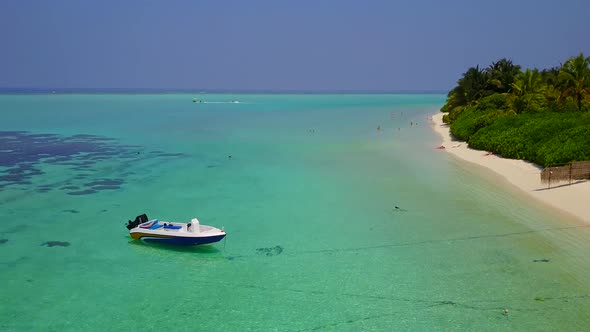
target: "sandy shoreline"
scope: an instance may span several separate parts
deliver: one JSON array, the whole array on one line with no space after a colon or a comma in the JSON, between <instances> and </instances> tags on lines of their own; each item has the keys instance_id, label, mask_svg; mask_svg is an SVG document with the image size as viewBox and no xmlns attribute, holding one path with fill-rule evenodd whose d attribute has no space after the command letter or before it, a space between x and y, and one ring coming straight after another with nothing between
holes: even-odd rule
<instances>
[{"instance_id":1,"label":"sandy shoreline","mask_svg":"<svg viewBox=\"0 0 590 332\"><path fill-rule=\"evenodd\" d=\"M455 140L450 133L448 126L442 122L443 113L438 113L432 116L432 124L434 129L442 138L442 145L445 151L461 159L487 168L503 177L510 183L531 196L548 205L570 214L590 224L590 205L588 201L590 196L590 180L572 185L559 186L566 183L560 183L555 187L548 189L546 184L541 184L540 175L541 168L537 165L520 160L506 159L478 150L468 148L467 143Z\"/></svg>"}]
</instances>

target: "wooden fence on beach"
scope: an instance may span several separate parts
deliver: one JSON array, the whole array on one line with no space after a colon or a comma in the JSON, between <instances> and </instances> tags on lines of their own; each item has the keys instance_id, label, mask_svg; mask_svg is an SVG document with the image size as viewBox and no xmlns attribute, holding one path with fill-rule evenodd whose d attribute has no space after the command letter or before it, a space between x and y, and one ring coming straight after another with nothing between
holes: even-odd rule
<instances>
[{"instance_id":1,"label":"wooden fence on beach","mask_svg":"<svg viewBox=\"0 0 590 332\"><path fill-rule=\"evenodd\" d=\"M553 182L554 183L569 181L569 185L573 181L577 181L581 180L590 179L590 161L574 161L565 166L553 167L548 167L544 169L541 173L541 183L547 183L550 188Z\"/></svg>"}]
</instances>

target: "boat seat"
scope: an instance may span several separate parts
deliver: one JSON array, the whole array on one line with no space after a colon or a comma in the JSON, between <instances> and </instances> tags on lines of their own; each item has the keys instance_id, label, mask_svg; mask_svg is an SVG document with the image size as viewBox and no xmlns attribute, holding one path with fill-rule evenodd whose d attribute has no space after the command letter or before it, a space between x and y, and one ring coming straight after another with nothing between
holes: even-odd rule
<instances>
[{"instance_id":1,"label":"boat seat","mask_svg":"<svg viewBox=\"0 0 590 332\"><path fill-rule=\"evenodd\" d=\"M182 226L168 225L164 226L162 226L166 229L178 229L182 228Z\"/></svg>"},{"instance_id":2,"label":"boat seat","mask_svg":"<svg viewBox=\"0 0 590 332\"><path fill-rule=\"evenodd\" d=\"M144 228L149 229L155 225L159 224L158 223L158 220L156 219L149 222L146 222L139 225L140 228Z\"/></svg>"},{"instance_id":3,"label":"boat seat","mask_svg":"<svg viewBox=\"0 0 590 332\"><path fill-rule=\"evenodd\" d=\"M154 230L154 229L158 229L165 226L162 226L164 225L158 223L154 223L149 229Z\"/></svg>"}]
</instances>

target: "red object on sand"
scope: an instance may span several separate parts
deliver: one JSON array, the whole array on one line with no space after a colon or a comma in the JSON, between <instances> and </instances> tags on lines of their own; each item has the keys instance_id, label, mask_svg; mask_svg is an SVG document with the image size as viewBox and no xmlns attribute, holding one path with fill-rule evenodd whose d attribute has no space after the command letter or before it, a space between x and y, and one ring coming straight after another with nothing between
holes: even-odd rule
<instances>
[{"instance_id":1,"label":"red object on sand","mask_svg":"<svg viewBox=\"0 0 590 332\"><path fill-rule=\"evenodd\" d=\"M441 150L446 148L442 145L438 147L435 148L437 149Z\"/></svg>"}]
</instances>

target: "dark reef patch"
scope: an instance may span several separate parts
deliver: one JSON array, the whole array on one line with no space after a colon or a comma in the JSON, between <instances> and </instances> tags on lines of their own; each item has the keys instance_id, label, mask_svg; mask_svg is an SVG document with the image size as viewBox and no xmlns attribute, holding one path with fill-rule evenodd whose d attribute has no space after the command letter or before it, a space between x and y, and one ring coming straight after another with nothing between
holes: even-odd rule
<instances>
[{"instance_id":1,"label":"dark reef patch","mask_svg":"<svg viewBox=\"0 0 590 332\"><path fill-rule=\"evenodd\" d=\"M3 244L7 243L8 241L8 239L0 239L0 245Z\"/></svg>"},{"instance_id":2,"label":"dark reef patch","mask_svg":"<svg viewBox=\"0 0 590 332\"><path fill-rule=\"evenodd\" d=\"M548 259L534 259L533 262L550 262L550 260Z\"/></svg>"},{"instance_id":3,"label":"dark reef patch","mask_svg":"<svg viewBox=\"0 0 590 332\"><path fill-rule=\"evenodd\" d=\"M77 190L80 188L77 186L64 186L59 189L63 190Z\"/></svg>"},{"instance_id":4,"label":"dark reef patch","mask_svg":"<svg viewBox=\"0 0 590 332\"><path fill-rule=\"evenodd\" d=\"M21 184L25 181L29 181L35 176L43 174L39 167L43 164L50 164L67 166L74 170L92 170L98 161L115 158L121 155L127 153L130 148L123 148L115 143L111 138L85 134L70 136L61 136L53 134L36 134L20 131L0 131L0 166L7 168L0 173L0 185L5 186L10 185ZM38 188L41 192L48 191L50 186ZM83 177L79 174L74 174L74 177Z\"/></svg>"},{"instance_id":5,"label":"dark reef patch","mask_svg":"<svg viewBox=\"0 0 590 332\"><path fill-rule=\"evenodd\" d=\"M64 212L76 214L80 212L80 211L73 209L70 209L66 210L62 210L62 212Z\"/></svg>"},{"instance_id":6,"label":"dark reef patch","mask_svg":"<svg viewBox=\"0 0 590 332\"><path fill-rule=\"evenodd\" d=\"M53 247L56 246L66 247L70 246L70 243L65 241L48 241L43 243L42 242L41 246Z\"/></svg>"},{"instance_id":7,"label":"dark reef patch","mask_svg":"<svg viewBox=\"0 0 590 332\"><path fill-rule=\"evenodd\" d=\"M98 179L87 183L84 185L88 187L95 186L119 186L123 184L125 180L121 179L109 179L103 178L105 179Z\"/></svg>"},{"instance_id":8,"label":"dark reef patch","mask_svg":"<svg viewBox=\"0 0 590 332\"><path fill-rule=\"evenodd\" d=\"M279 245L278 245L274 247L261 248L257 248L256 250L257 254L265 255L268 256L272 256L281 254L283 251L283 247L282 247Z\"/></svg>"},{"instance_id":9,"label":"dark reef patch","mask_svg":"<svg viewBox=\"0 0 590 332\"><path fill-rule=\"evenodd\" d=\"M37 186L36 191L42 193L48 192L54 189L55 187L54 185L46 184L47 185L43 185Z\"/></svg>"},{"instance_id":10,"label":"dark reef patch","mask_svg":"<svg viewBox=\"0 0 590 332\"><path fill-rule=\"evenodd\" d=\"M106 185L101 185L99 186L94 186L90 188L93 190L99 191L106 190L114 190L119 189L122 187L113 185L112 186Z\"/></svg>"},{"instance_id":11,"label":"dark reef patch","mask_svg":"<svg viewBox=\"0 0 590 332\"><path fill-rule=\"evenodd\" d=\"M103 162L114 162L124 166L128 163L145 159L178 157L186 154L160 151L149 152L149 156L144 154L141 146L121 144L114 138L88 134L80 134L69 136L21 131L0 131L0 188L22 185L26 186L32 185L35 177L45 173L41 170L43 165L58 165L69 169L70 178L61 183L53 185L41 185L33 189L40 193L56 190L66 191L70 195L87 195L97 193L103 190L112 190L121 188L125 183L125 177L134 173L126 169L122 172L118 172L115 178L92 179L92 174L100 170ZM87 183L77 183L86 179ZM88 189L79 189L84 187Z\"/></svg>"},{"instance_id":12,"label":"dark reef patch","mask_svg":"<svg viewBox=\"0 0 590 332\"><path fill-rule=\"evenodd\" d=\"M85 189L87 190L75 191L66 193L69 195L73 195L77 196L82 195L88 195L97 193L98 191L90 189Z\"/></svg>"}]
</instances>

